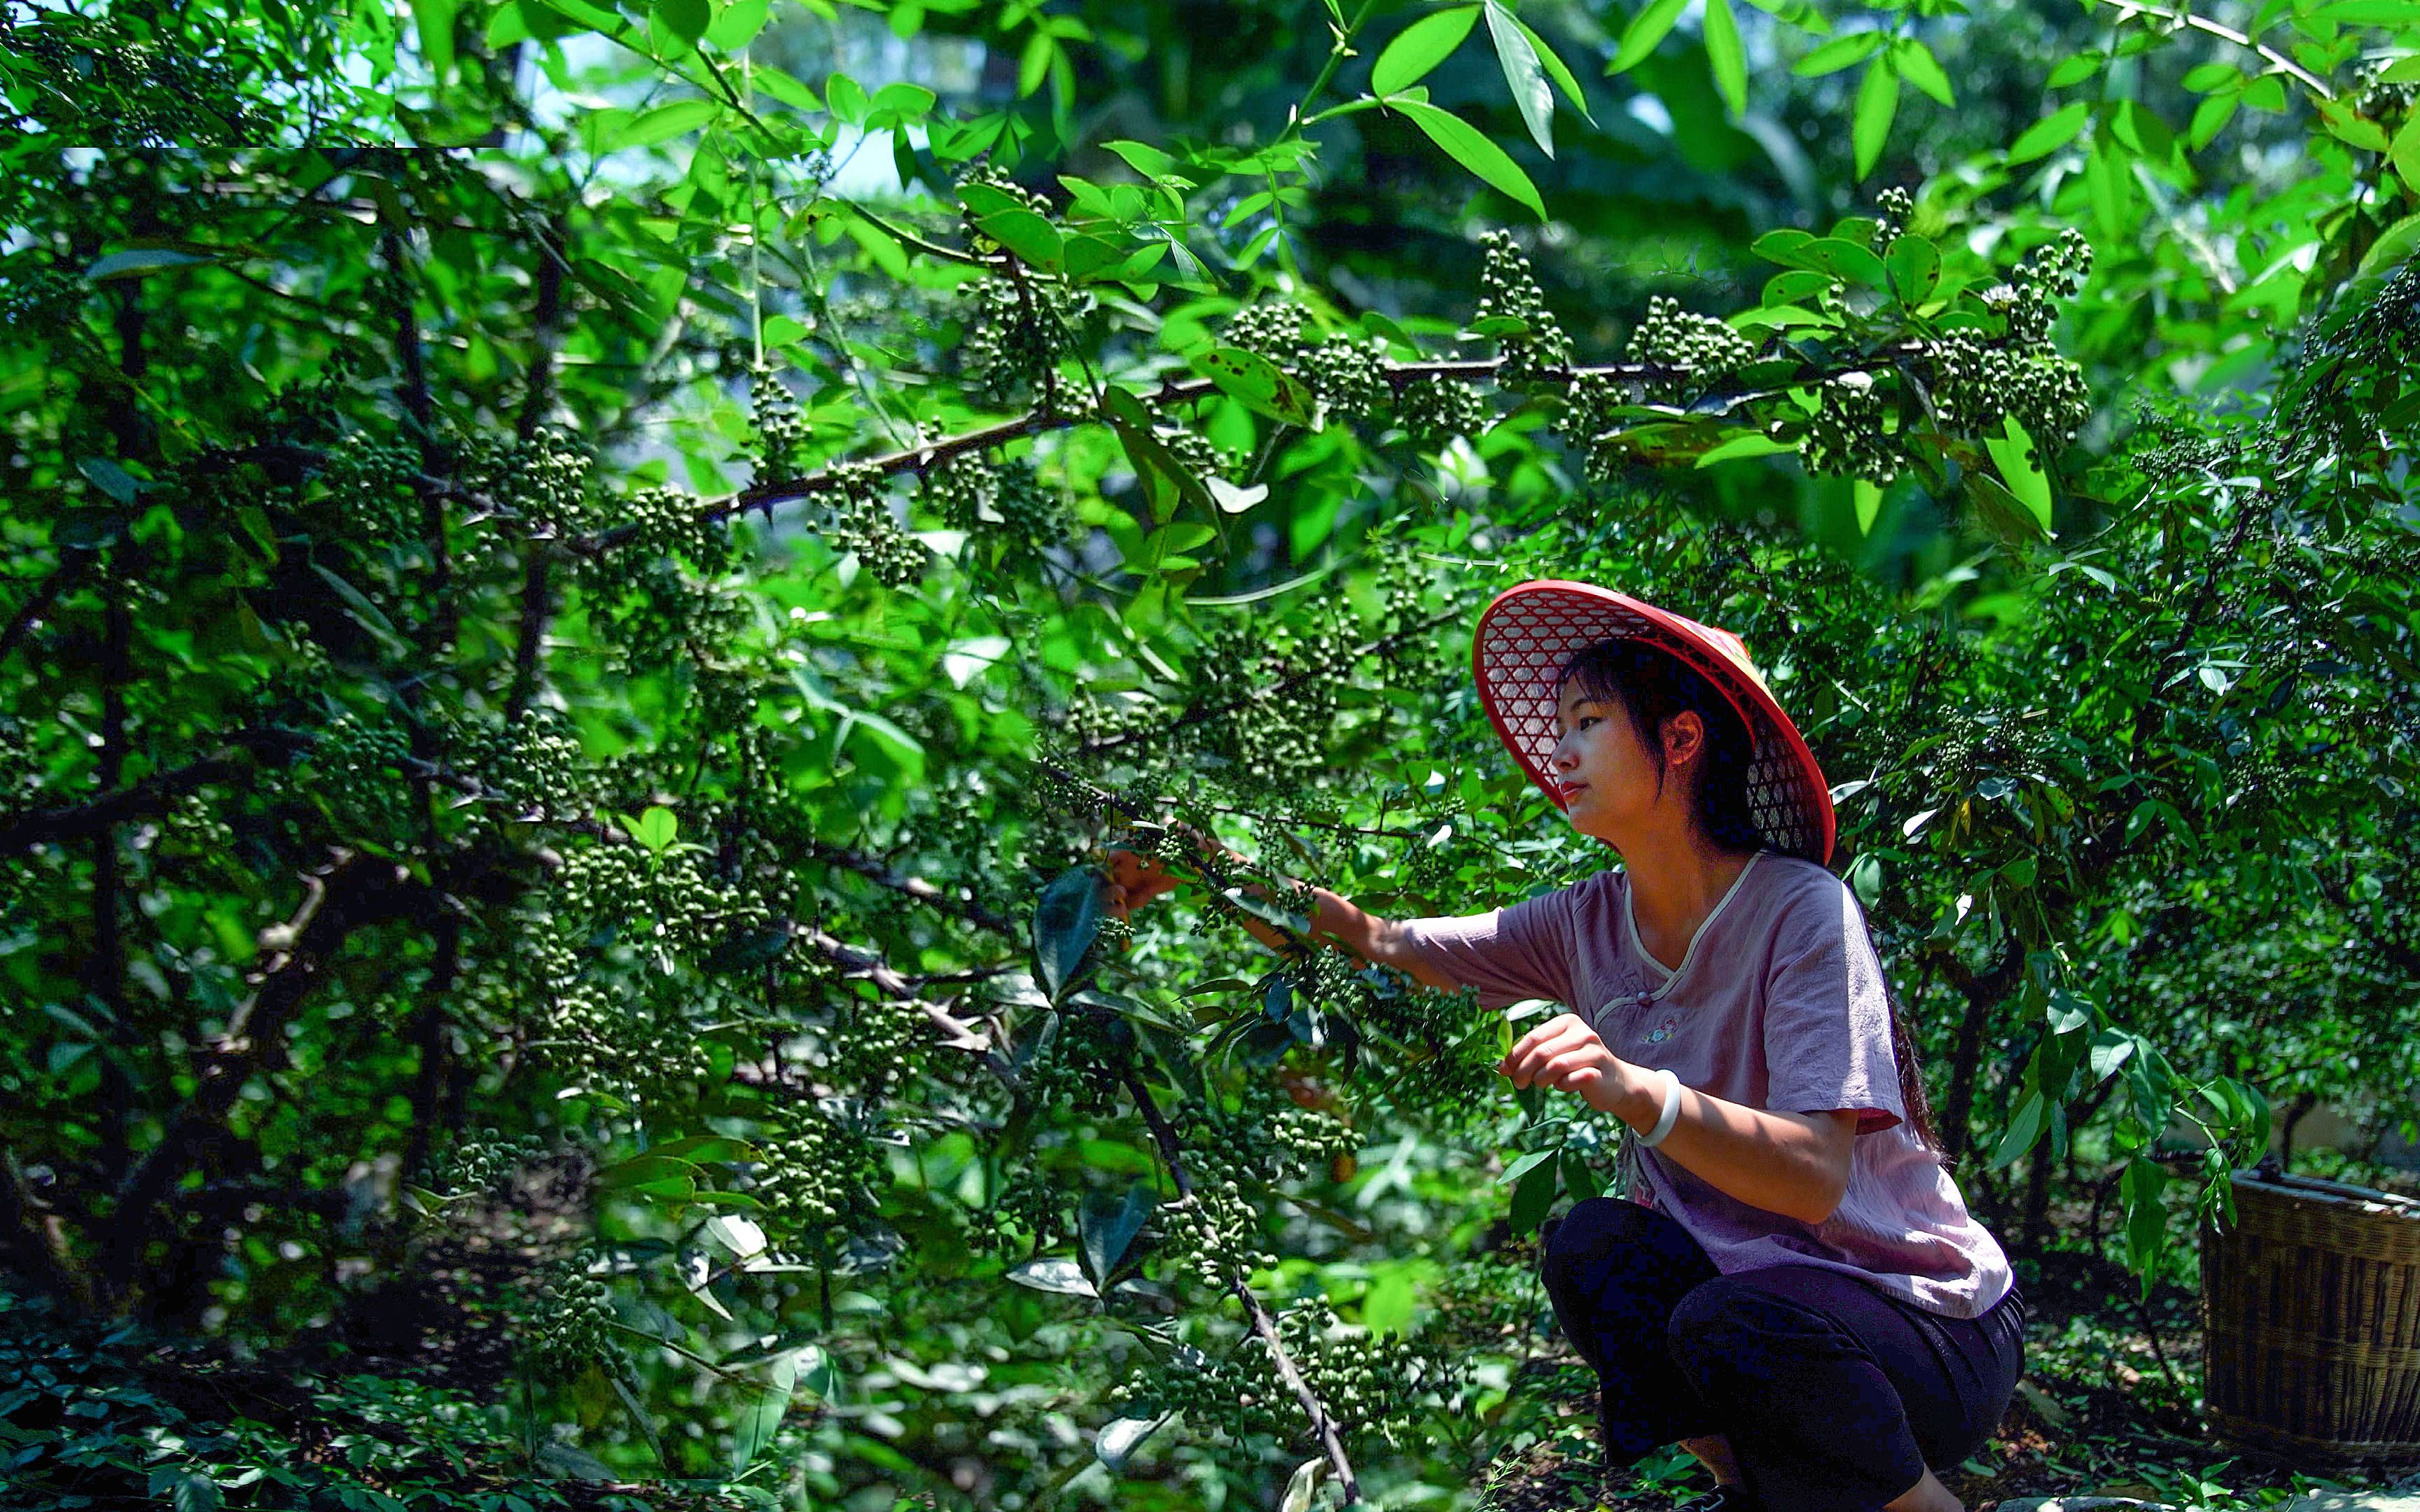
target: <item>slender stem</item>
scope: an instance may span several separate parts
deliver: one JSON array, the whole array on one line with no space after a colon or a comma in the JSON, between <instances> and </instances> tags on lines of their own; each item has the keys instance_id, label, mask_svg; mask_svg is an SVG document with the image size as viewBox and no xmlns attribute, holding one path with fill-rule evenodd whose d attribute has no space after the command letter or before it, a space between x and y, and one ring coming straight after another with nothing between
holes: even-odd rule
<instances>
[{"instance_id":1,"label":"slender stem","mask_svg":"<svg viewBox=\"0 0 2420 1512\"><path fill-rule=\"evenodd\" d=\"M2325 82L2281 53L2242 32L2181 9L2171 10L2132 0L2104 0L2120 12L2122 19L2152 21L2183 25L2253 51L2270 63L2273 69L2294 77L2322 100L2333 100L2335 96Z\"/></svg>"},{"instance_id":2,"label":"slender stem","mask_svg":"<svg viewBox=\"0 0 2420 1512\"><path fill-rule=\"evenodd\" d=\"M1343 1445L1339 1424L1310 1385L1277 1334L1274 1320L1245 1277L1231 1277L1230 1290L1243 1305L1257 1336L1263 1341L1280 1376L1304 1410L1343 1491L1347 1507L1361 1502L1357 1476ZM1181 1198L1191 1196L1192 1184L1184 1165L1181 1143L1130 1059L1120 1068L1124 1084L1151 1132Z\"/></svg>"}]
</instances>

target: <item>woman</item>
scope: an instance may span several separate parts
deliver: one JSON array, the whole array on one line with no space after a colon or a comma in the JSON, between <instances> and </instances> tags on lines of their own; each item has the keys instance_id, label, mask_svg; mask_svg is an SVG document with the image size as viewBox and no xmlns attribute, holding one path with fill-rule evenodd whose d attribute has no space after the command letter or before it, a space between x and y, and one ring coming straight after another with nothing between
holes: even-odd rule
<instances>
[{"instance_id":1,"label":"woman","mask_svg":"<svg viewBox=\"0 0 2420 1512\"><path fill-rule=\"evenodd\" d=\"M1538 580L1508 591L1482 614L1473 655L1479 690L1501 738L1580 831L1612 845L1624 867L1502 910L1468 917L1388 921L1319 889L1312 935L1441 988L1474 987L1488 1007L1544 997L1572 1008L1524 1035L1498 1068L1516 1086L1566 1089L1627 1124L1628 1199L1587 1198L1546 1229L1542 1273L1559 1324L1601 1379L1600 1432L1615 1467L1679 1441L1719 1482L1714 1509L1960 1512L1932 1469L1971 1456L1996 1424L2021 1371L2024 1307L2000 1246L1969 1214L1933 1144L1925 1097L1854 897L1828 870L1835 822L1823 775L1735 637L1590 584ZM1122 912L1175 884L1130 853L1118 853L1112 905Z\"/></svg>"}]
</instances>

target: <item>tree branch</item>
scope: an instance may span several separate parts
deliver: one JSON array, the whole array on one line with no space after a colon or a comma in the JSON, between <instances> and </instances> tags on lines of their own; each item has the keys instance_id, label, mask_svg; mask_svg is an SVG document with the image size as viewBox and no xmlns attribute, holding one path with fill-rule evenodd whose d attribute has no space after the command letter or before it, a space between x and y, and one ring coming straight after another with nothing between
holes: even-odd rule
<instances>
[{"instance_id":1,"label":"tree branch","mask_svg":"<svg viewBox=\"0 0 2420 1512\"><path fill-rule=\"evenodd\" d=\"M1355 1473L1344 1448L1339 1425L1305 1380L1277 1334L1274 1320L1244 1277L1234 1277L1230 1289L1245 1308L1256 1335L1263 1341L1282 1381L1293 1392L1306 1414L1343 1491L1347 1507L1361 1501ZM1129 1094L1149 1128L1181 1198L1191 1196L1192 1186L1183 1163L1183 1147L1130 1059L1122 1066L1121 1074Z\"/></svg>"},{"instance_id":2,"label":"tree branch","mask_svg":"<svg viewBox=\"0 0 2420 1512\"><path fill-rule=\"evenodd\" d=\"M10 619L5 630L0 630L0 657L5 657L64 594L72 588L98 554L84 548L63 548L55 566Z\"/></svg>"},{"instance_id":3,"label":"tree branch","mask_svg":"<svg viewBox=\"0 0 2420 1512\"><path fill-rule=\"evenodd\" d=\"M132 785L85 803L28 811L0 825L0 856L13 855L39 844L66 842L87 837L130 819L159 816L182 794L241 775L259 747L280 744L278 737L261 733L240 733L211 755L166 771L154 773Z\"/></svg>"},{"instance_id":4,"label":"tree branch","mask_svg":"<svg viewBox=\"0 0 2420 1512\"><path fill-rule=\"evenodd\" d=\"M132 1283L154 1228L157 1207L198 1160L251 1077L282 1070L289 1057L286 1027L352 931L396 918L426 905L431 891L400 864L339 851L328 866L304 877L305 898L288 920L263 930L258 940L265 958L251 995L235 1010L200 1066L195 1089L169 1119L160 1139L119 1184L103 1253L103 1273L112 1292L122 1298Z\"/></svg>"}]
</instances>

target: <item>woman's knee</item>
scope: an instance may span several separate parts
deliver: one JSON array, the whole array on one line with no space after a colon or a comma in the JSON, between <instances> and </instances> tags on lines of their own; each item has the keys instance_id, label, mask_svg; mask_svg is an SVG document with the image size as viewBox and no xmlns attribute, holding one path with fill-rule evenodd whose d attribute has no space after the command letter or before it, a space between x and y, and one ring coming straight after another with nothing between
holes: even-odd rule
<instances>
[{"instance_id":1,"label":"woman's knee","mask_svg":"<svg viewBox=\"0 0 2420 1512\"><path fill-rule=\"evenodd\" d=\"M1615 1197L1596 1196L1578 1200L1561 1218L1551 1221L1541 1250L1542 1273L1551 1288L1578 1272L1599 1270L1622 1250L1641 1243L1656 1215L1637 1204Z\"/></svg>"}]
</instances>

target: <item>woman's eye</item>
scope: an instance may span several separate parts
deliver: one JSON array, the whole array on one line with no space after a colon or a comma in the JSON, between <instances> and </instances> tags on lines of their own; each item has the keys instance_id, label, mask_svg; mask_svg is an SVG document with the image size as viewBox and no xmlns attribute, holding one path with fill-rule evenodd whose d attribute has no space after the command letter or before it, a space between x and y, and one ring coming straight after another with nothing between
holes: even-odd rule
<instances>
[{"instance_id":1,"label":"woman's eye","mask_svg":"<svg viewBox=\"0 0 2420 1512\"><path fill-rule=\"evenodd\" d=\"M1584 730L1598 721L1598 717L1582 717L1574 725L1575 730Z\"/></svg>"}]
</instances>

